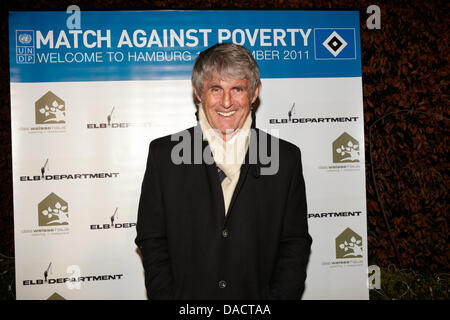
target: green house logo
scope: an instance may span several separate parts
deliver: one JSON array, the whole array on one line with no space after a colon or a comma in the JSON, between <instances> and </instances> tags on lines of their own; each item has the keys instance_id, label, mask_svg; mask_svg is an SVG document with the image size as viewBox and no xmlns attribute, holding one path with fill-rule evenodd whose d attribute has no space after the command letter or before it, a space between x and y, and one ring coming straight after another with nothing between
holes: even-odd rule
<instances>
[{"instance_id":1,"label":"green house logo","mask_svg":"<svg viewBox=\"0 0 450 320\"><path fill-rule=\"evenodd\" d=\"M65 102L53 93L53 92L49 91L35 102L35 120L36 124L60 124L65 123L66 110L65 107Z\"/></svg>"},{"instance_id":2,"label":"green house logo","mask_svg":"<svg viewBox=\"0 0 450 320\"><path fill-rule=\"evenodd\" d=\"M362 239L359 235L349 228L347 228L337 237L335 241L336 247L336 259L359 258L363 258L363 251L362 253L363 248Z\"/></svg>"},{"instance_id":3,"label":"green house logo","mask_svg":"<svg viewBox=\"0 0 450 320\"><path fill-rule=\"evenodd\" d=\"M66 299L57 293L56 292L52 294L47 300L66 300Z\"/></svg>"},{"instance_id":4,"label":"green house logo","mask_svg":"<svg viewBox=\"0 0 450 320\"><path fill-rule=\"evenodd\" d=\"M359 142L347 133L345 132L335 140L332 145L333 151L333 163L338 163L359 162L360 160L360 153Z\"/></svg>"},{"instance_id":5,"label":"green house logo","mask_svg":"<svg viewBox=\"0 0 450 320\"><path fill-rule=\"evenodd\" d=\"M69 224L68 217L68 203L54 193L51 193L43 200L38 204L38 226L44 226L67 225Z\"/></svg>"}]
</instances>

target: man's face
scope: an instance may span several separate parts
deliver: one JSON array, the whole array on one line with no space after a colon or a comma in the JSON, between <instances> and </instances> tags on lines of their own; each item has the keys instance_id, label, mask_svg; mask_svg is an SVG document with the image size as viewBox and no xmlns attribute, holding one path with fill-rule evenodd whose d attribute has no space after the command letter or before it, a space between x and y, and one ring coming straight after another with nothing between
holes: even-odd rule
<instances>
[{"instance_id":1,"label":"man's face","mask_svg":"<svg viewBox=\"0 0 450 320\"><path fill-rule=\"evenodd\" d=\"M236 130L242 127L250 111L252 103L256 101L260 90L260 86L256 89L254 95L252 92L250 81L246 79L232 79L228 78L222 79L216 75L211 78L204 81L202 91L200 94L194 89L195 94L197 98L202 103L206 117L212 128L219 130L222 134L225 141L232 137Z\"/></svg>"}]
</instances>

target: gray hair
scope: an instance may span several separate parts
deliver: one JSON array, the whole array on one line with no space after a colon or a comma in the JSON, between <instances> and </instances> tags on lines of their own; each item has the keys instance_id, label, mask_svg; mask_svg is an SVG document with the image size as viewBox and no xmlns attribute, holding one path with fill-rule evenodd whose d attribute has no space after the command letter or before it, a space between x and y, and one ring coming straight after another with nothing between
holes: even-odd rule
<instances>
[{"instance_id":1,"label":"gray hair","mask_svg":"<svg viewBox=\"0 0 450 320\"><path fill-rule=\"evenodd\" d=\"M221 78L243 79L250 80L252 95L260 84L260 73L259 68L254 58L248 49L240 45L229 43L220 43L209 48L200 53L195 62L192 73L192 82L193 86L199 95L201 95L204 81L213 76L216 72Z\"/></svg>"}]
</instances>

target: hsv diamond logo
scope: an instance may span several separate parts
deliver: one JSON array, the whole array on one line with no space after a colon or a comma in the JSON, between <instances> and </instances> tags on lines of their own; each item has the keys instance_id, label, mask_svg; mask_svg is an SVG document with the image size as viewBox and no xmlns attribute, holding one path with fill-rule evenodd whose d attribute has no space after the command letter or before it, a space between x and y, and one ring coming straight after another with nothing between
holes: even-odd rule
<instances>
[{"instance_id":1,"label":"hsv diamond logo","mask_svg":"<svg viewBox=\"0 0 450 320\"><path fill-rule=\"evenodd\" d=\"M322 43L324 47L328 49L333 55L335 57L348 45L346 41L335 31Z\"/></svg>"},{"instance_id":2,"label":"hsv diamond logo","mask_svg":"<svg viewBox=\"0 0 450 320\"><path fill-rule=\"evenodd\" d=\"M16 30L16 62L19 64L35 64L35 38L33 30Z\"/></svg>"},{"instance_id":3,"label":"hsv diamond logo","mask_svg":"<svg viewBox=\"0 0 450 320\"><path fill-rule=\"evenodd\" d=\"M356 59L355 34L355 29L314 29L315 49L315 60L329 60Z\"/></svg>"}]
</instances>

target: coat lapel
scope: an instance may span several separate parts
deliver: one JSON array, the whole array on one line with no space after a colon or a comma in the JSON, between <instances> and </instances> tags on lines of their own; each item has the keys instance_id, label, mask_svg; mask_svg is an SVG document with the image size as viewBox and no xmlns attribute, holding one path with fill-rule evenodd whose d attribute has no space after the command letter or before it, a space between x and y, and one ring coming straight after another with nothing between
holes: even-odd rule
<instances>
[{"instance_id":1,"label":"coat lapel","mask_svg":"<svg viewBox=\"0 0 450 320\"><path fill-rule=\"evenodd\" d=\"M232 196L228 210L228 212L225 218L225 223L229 220L232 214L233 210L232 211L235 202L238 196L242 186L246 179L249 169L250 165L246 162L241 166L239 179Z\"/></svg>"},{"instance_id":2,"label":"coat lapel","mask_svg":"<svg viewBox=\"0 0 450 320\"><path fill-rule=\"evenodd\" d=\"M210 199L215 203L216 210L217 222L220 228L222 229L232 214L234 204L245 181L251 167L257 170L259 166L258 133L256 127L254 110L252 108L252 120L250 143L243 163L240 169L240 174L239 179L232 196L228 210L228 212L225 216L225 210L223 193L215 163L211 164L206 163L203 158L202 162L208 176L208 181L213 199ZM252 144L256 147L251 152L256 152L257 158L256 164L250 164L249 160L250 144ZM209 149L205 152L211 153L207 139L203 139L203 135L199 134L202 138L202 149L204 154L207 147ZM193 129L201 132L200 123ZM198 119L198 112L196 112L197 121Z\"/></svg>"},{"instance_id":3,"label":"coat lapel","mask_svg":"<svg viewBox=\"0 0 450 320\"><path fill-rule=\"evenodd\" d=\"M202 166L207 174L208 180L208 184L210 189L210 193L212 197L211 200L215 209L213 214L217 217L216 218L217 225L220 231L224 224L225 216L225 212L224 199L222 190L216 166L214 162L210 164L206 162L203 156L207 153L211 156L211 159L213 159L209 146L208 141L200 134L202 146ZM193 130L201 130L199 125Z\"/></svg>"}]
</instances>

